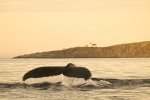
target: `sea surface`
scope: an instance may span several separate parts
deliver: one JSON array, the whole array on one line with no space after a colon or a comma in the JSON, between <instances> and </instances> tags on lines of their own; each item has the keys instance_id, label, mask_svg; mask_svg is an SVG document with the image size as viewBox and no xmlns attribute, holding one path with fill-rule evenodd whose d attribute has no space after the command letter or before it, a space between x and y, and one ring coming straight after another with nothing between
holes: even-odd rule
<instances>
[{"instance_id":1,"label":"sea surface","mask_svg":"<svg viewBox=\"0 0 150 100\"><path fill-rule=\"evenodd\" d=\"M79 59L69 58L67 59L0 59L0 100L150 100L150 58L81 58ZM69 78L62 75L52 77L29 79L26 82L22 81L22 78L25 73L31 69L43 66L65 66L69 63L73 63L79 66L85 67L89 69L92 73L93 79L86 81L82 79L74 78Z\"/></svg>"}]
</instances>

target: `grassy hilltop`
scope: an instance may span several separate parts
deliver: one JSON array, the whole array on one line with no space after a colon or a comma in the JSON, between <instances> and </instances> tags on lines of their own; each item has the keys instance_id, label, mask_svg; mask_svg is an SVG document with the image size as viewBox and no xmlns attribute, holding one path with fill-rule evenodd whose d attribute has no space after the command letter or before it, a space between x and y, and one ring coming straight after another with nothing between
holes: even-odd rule
<instances>
[{"instance_id":1,"label":"grassy hilltop","mask_svg":"<svg viewBox=\"0 0 150 100\"><path fill-rule=\"evenodd\" d=\"M132 43L116 45L107 47L78 47L70 48L63 50L58 50L46 52L37 53L27 54L22 55L14 57L15 58L135 58L150 57L150 41L145 41L147 42L142 42Z\"/></svg>"}]
</instances>

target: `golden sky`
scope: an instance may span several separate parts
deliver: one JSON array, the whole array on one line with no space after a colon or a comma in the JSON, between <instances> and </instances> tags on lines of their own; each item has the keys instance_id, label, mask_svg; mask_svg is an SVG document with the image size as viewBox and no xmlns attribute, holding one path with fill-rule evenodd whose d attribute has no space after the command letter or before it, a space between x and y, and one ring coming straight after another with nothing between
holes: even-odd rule
<instances>
[{"instance_id":1,"label":"golden sky","mask_svg":"<svg viewBox=\"0 0 150 100\"><path fill-rule=\"evenodd\" d=\"M99 46L108 46L116 44L127 43L131 42L150 41L150 0L0 0L0 57L11 57L16 56L22 54L38 52L54 50L72 47L80 46L84 46L90 42L95 43Z\"/></svg>"}]
</instances>

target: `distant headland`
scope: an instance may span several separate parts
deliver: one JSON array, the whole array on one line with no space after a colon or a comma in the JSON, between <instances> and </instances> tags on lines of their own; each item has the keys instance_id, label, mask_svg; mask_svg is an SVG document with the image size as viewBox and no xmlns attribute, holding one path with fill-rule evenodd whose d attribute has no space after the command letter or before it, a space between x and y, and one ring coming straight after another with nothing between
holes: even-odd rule
<instances>
[{"instance_id":1,"label":"distant headland","mask_svg":"<svg viewBox=\"0 0 150 100\"><path fill-rule=\"evenodd\" d=\"M77 47L71 48L60 50L51 51L45 52L39 52L30 54L26 54L14 57L15 58L149 58L150 56L150 41L144 41L146 42L141 42L131 43L115 45L106 47Z\"/></svg>"}]
</instances>

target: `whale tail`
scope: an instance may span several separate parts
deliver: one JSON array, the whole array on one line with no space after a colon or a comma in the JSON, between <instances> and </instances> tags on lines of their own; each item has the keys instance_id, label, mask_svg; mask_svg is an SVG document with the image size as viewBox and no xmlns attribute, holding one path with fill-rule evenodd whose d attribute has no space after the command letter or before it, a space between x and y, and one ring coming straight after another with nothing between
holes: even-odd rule
<instances>
[{"instance_id":1,"label":"whale tail","mask_svg":"<svg viewBox=\"0 0 150 100\"><path fill-rule=\"evenodd\" d=\"M24 81L30 78L39 78L43 77L54 76L62 74L65 76L79 78L84 78L85 80L89 79L92 75L91 73L87 68L83 67L76 67L74 64L70 63L68 64L66 65L68 66L55 66L55 67L53 66L39 67L31 70L24 75L22 80Z\"/></svg>"}]
</instances>

